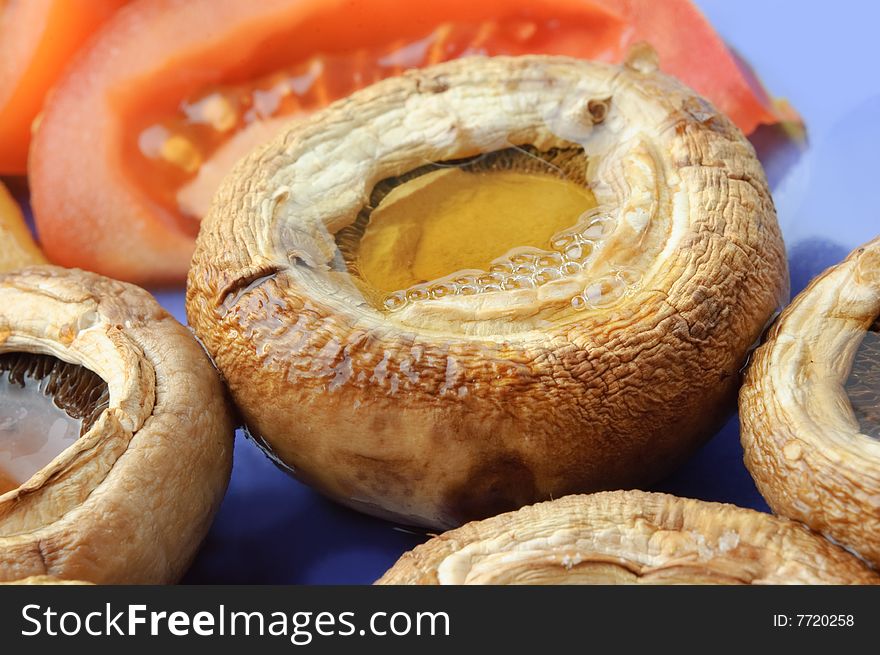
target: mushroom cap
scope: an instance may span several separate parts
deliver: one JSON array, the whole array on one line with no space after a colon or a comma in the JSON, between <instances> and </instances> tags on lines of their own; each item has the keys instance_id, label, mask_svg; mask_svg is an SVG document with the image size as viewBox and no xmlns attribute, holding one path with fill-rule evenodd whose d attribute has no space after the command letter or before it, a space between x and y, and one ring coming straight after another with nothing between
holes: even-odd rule
<instances>
[{"instance_id":1,"label":"mushroom cap","mask_svg":"<svg viewBox=\"0 0 880 655\"><path fill-rule=\"evenodd\" d=\"M137 287L81 271L42 266L0 276L0 353L23 352L43 354L90 369L108 383L109 405L83 435L19 487L0 496L0 581L44 575L100 583L167 583L177 581L187 569L209 527L225 491L231 470L233 423L219 376L191 334L158 305L151 295Z\"/></svg>"},{"instance_id":2,"label":"mushroom cap","mask_svg":"<svg viewBox=\"0 0 880 655\"><path fill-rule=\"evenodd\" d=\"M638 491L619 491L565 497L468 524L435 537L405 554L378 580L377 584L846 584L880 584L880 578L863 561L797 523L755 511L729 505Z\"/></svg>"},{"instance_id":3,"label":"mushroom cap","mask_svg":"<svg viewBox=\"0 0 880 655\"><path fill-rule=\"evenodd\" d=\"M664 475L713 432L734 400L739 368L767 322L789 291L784 249L763 171L744 135L705 101L641 59L624 68L562 57L466 58L385 80L317 112L242 161L222 185L201 230L188 281L188 320L220 369L254 439L292 473L337 500L362 511L412 524L446 528L554 496L647 483ZM578 145L588 155L586 176L603 216L614 226L594 258L574 277L529 289L431 299L388 313L367 302L362 284L338 267L341 257L333 235L356 220L378 182L425 165L474 156L514 145L543 150ZM609 278L625 280L621 295L581 311L572 310L572 295Z\"/></svg>"},{"instance_id":4,"label":"mushroom cap","mask_svg":"<svg viewBox=\"0 0 880 655\"><path fill-rule=\"evenodd\" d=\"M88 585L92 583L76 580L65 580L50 576L38 575L27 577L22 579L7 581L0 581L0 585L16 585L31 586L54 585Z\"/></svg>"},{"instance_id":5,"label":"mushroom cap","mask_svg":"<svg viewBox=\"0 0 880 655\"><path fill-rule=\"evenodd\" d=\"M843 262L828 269L798 295L769 332L765 343L755 352L740 394L741 435L745 463L765 499L775 513L798 520L862 555L876 566L880 566L880 441L863 433L845 388L855 356L866 333L880 315L880 239L876 239L852 252Z\"/></svg>"}]
</instances>

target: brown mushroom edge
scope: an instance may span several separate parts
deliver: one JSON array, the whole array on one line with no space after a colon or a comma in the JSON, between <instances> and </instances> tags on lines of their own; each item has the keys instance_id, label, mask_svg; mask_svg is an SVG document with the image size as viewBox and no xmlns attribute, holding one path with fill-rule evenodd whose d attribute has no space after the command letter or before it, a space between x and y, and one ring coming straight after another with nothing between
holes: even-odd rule
<instances>
[{"instance_id":1,"label":"brown mushroom edge","mask_svg":"<svg viewBox=\"0 0 880 655\"><path fill-rule=\"evenodd\" d=\"M222 499L231 471L233 424L220 378L196 340L143 289L85 272L42 266L0 276L0 358L11 365L2 374L18 377L7 384L17 384L29 376L57 395L55 405L83 421L82 434L20 485L0 495L0 581L14 581L39 576L104 584L169 583L177 581L188 568ZM77 388L64 384L63 375L86 371L76 382ZM90 397L83 402L73 400L79 393Z\"/></svg>"},{"instance_id":2,"label":"brown mushroom edge","mask_svg":"<svg viewBox=\"0 0 880 655\"><path fill-rule=\"evenodd\" d=\"M92 583L76 580L66 580L48 576L33 576L22 579L9 581L0 581L0 585L9 586L13 586L17 585L24 586L63 585L74 585L76 586L91 585Z\"/></svg>"},{"instance_id":3,"label":"brown mushroom edge","mask_svg":"<svg viewBox=\"0 0 880 655\"><path fill-rule=\"evenodd\" d=\"M640 486L666 475L710 435L734 405L740 367L765 325L789 293L784 249L764 173L749 143L730 121L677 82L643 66L617 67L564 57L467 58L385 80L314 114L244 160L224 182L201 229L188 281L187 311L190 324L218 365L254 438L295 476L350 507L405 523L444 528L568 493ZM358 220L374 192L432 162L442 165L513 147L543 157L575 147L586 153L586 179L610 228L575 276L522 289L421 299L389 312L376 306L362 280L345 267L346 254L337 239ZM587 290L610 276L623 281L611 298ZM577 293L596 303L575 308Z\"/></svg>"},{"instance_id":4,"label":"brown mushroom edge","mask_svg":"<svg viewBox=\"0 0 880 655\"><path fill-rule=\"evenodd\" d=\"M752 360L740 396L741 435L746 464L763 496L775 513L801 521L880 567L880 441L876 437L876 400L880 389L873 387L873 414L865 397L869 378L877 382L880 361L865 361L872 352L877 353L872 328L880 314L880 239L876 239L852 252L845 260L817 277L783 312ZM852 374L854 362L865 369Z\"/></svg>"},{"instance_id":5,"label":"brown mushroom edge","mask_svg":"<svg viewBox=\"0 0 880 655\"><path fill-rule=\"evenodd\" d=\"M375 584L837 584L880 584L880 578L863 561L793 521L734 506L637 491L619 491L564 497L463 526L435 537L402 556Z\"/></svg>"}]
</instances>

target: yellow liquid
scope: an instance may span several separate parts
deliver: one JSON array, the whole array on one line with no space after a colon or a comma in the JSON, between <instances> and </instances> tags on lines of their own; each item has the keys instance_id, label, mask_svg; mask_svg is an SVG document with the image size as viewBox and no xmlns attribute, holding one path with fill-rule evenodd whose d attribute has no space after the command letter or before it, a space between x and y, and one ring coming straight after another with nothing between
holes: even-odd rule
<instances>
[{"instance_id":1,"label":"yellow liquid","mask_svg":"<svg viewBox=\"0 0 880 655\"><path fill-rule=\"evenodd\" d=\"M519 247L549 248L552 236L576 224L581 214L597 205L591 190L569 181L542 174L508 171L467 172L458 168L446 168L423 175L392 190L372 213L358 249L357 264L359 275L369 286L385 294L405 289L469 269L487 270L492 261Z\"/></svg>"}]
</instances>

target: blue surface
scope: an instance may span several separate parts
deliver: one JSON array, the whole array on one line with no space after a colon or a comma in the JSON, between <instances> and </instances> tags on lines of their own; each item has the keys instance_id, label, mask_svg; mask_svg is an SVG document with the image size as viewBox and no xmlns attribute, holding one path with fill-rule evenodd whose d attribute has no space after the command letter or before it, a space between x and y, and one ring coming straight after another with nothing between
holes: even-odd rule
<instances>
[{"instance_id":1,"label":"blue surface","mask_svg":"<svg viewBox=\"0 0 880 655\"><path fill-rule=\"evenodd\" d=\"M698 3L728 43L751 64L773 94L788 98L806 120L809 143L800 146L787 141L778 130L763 129L752 139L767 169L789 253L793 293L802 289L813 276L844 257L850 250L880 233L877 200L877 155L880 151L880 79L875 61L876 27L880 22L880 3L851 0L829 4L812 1L703 0ZM239 434L236 439L234 470L229 490L211 532L184 582L197 583L371 583L404 552L426 537L337 506L285 475ZM735 417L677 472L654 488L681 495L767 510L742 462L738 423ZM156 295L178 318L184 318L182 293L165 292Z\"/></svg>"}]
</instances>

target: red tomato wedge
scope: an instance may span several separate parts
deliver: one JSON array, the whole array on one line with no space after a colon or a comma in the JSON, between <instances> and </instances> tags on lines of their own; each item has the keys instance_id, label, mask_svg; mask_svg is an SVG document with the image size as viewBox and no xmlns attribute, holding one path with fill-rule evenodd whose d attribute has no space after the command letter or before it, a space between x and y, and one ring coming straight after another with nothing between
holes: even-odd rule
<instances>
[{"instance_id":1,"label":"red tomato wedge","mask_svg":"<svg viewBox=\"0 0 880 655\"><path fill-rule=\"evenodd\" d=\"M29 168L36 221L44 249L53 261L144 284L176 283L184 279L201 218L222 176L239 157L277 132L284 123L391 74L470 54L559 54L603 60L621 60L629 46L642 39L654 43L664 69L701 88L745 128L776 120L765 96L753 91L731 55L690 1L670 0L663 2L612 0L446 0L432 4L393 0L141 0L120 11L77 58L50 97L32 147Z\"/></svg>"},{"instance_id":2,"label":"red tomato wedge","mask_svg":"<svg viewBox=\"0 0 880 655\"><path fill-rule=\"evenodd\" d=\"M61 73L73 54L105 20L128 0L90 0L86 2L72 2L68 0L12 0L0 3L0 174L19 174L25 172L32 123L39 111L46 93Z\"/></svg>"},{"instance_id":3,"label":"red tomato wedge","mask_svg":"<svg viewBox=\"0 0 880 655\"><path fill-rule=\"evenodd\" d=\"M677 77L710 100L748 135L761 124L772 124L784 121L801 121L795 112L785 105L776 106L756 77L730 51L700 11L688 0L600 0L600 4L616 12L631 28L625 39L627 45L640 41L648 42L658 53L661 70Z\"/></svg>"}]
</instances>

